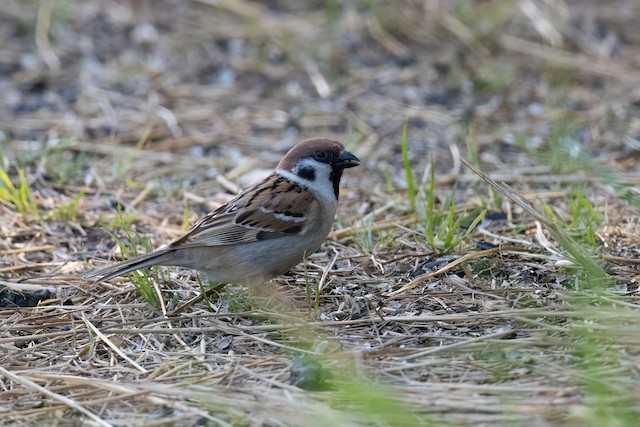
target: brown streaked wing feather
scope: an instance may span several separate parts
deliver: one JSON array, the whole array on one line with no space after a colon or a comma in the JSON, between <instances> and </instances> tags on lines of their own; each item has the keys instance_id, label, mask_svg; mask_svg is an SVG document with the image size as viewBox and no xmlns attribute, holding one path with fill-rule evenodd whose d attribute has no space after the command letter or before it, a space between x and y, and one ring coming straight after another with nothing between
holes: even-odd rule
<instances>
[{"instance_id":1,"label":"brown streaked wing feather","mask_svg":"<svg viewBox=\"0 0 640 427\"><path fill-rule=\"evenodd\" d=\"M309 227L309 220L307 216L310 210L317 202L312 193L303 187L293 183L278 175L273 174L256 186L247 190L231 201L205 216L181 237L172 242L169 246L216 246L247 243L303 232Z\"/></svg>"}]
</instances>

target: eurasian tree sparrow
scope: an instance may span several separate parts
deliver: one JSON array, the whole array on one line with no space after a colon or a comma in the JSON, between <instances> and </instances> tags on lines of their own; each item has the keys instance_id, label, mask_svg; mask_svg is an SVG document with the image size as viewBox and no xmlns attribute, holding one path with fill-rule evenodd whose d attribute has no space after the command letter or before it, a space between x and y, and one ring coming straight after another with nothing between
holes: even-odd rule
<instances>
[{"instance_id":1,"label":"eurasian tree sparrow","mask_svg":"<svg viewBox=\"0 0 640 427\"><path fill-rule=\"evenodd\" d=\"M262 181L244 191L232 200L204 216L183 235L168 244L154 251L90 273L87 277L97 277L100 282L141 268L156 265L175 265L203 271L214 281L221 283L259 283L281 275L296 265L305 257L317 251L326 238L333 224L337 208L340 180L344 169L357 166L360 160L344 149L342 143L324 138L311 138L303 141L294 146L280 162L274 172Z\"/></svg>"}]
</instances>

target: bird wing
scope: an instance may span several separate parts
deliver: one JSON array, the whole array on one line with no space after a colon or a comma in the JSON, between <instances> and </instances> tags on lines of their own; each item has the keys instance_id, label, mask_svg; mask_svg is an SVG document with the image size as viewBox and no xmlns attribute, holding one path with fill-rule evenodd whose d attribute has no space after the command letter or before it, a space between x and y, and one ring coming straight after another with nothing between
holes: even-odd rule
<instances>
[{"instance_id":1,"label":"bird wing","mask_svg":"<svg viewBox=\"0 0 640 427\"><path fill-rule=\"evenodd\" d=\"M259 184L246 190L234 199L203 217L183 235L167 246L171 247L219 246L247 243L275 238L288 235L303 234L312 226L312 220L319 210L318 202L312 193L304 187L292 182L277 174L272 174Z\"/></svg>"}]
</instances>

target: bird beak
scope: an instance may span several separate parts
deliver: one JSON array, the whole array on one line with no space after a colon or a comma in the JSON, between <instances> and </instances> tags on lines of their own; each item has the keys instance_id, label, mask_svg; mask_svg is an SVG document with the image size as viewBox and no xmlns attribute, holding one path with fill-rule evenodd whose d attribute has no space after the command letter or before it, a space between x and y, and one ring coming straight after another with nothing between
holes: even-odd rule
<instances>
[{"instance_id":1,"label":"bird beak","mask_svg":"<svg viewBox=\"0 0 640 427\"><path fill-rule=\"evenodd\" d=\"M341 168L349 168L357 166L360 164L360 160L354 155L347 151L342 151L338 156L333 164L334 167Z\"/></svg>"}]
</instances>

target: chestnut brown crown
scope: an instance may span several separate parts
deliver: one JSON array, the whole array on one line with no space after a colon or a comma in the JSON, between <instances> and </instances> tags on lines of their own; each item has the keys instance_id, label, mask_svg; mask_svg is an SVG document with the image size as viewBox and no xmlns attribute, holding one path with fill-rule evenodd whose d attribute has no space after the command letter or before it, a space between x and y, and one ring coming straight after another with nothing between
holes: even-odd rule
<instances>
[{"instance_id":1,"label":"chestnut brown crown","mask_svg":"<svg viewBox=\"0 0 640 427\"><path fill-rule=\"evenodd\" d=\"M358 166L360 161L356 156L345 150L343 145L340 142L326 138L311 138L300 142L293 147L285 156L278 165L278 169L292 171L301 159L310 158L322 163L327 163L335 170L341 170L352 167Z\"/></svg>"}]
</instances>

